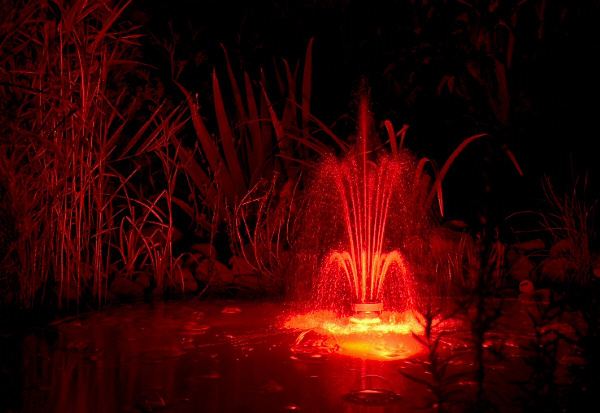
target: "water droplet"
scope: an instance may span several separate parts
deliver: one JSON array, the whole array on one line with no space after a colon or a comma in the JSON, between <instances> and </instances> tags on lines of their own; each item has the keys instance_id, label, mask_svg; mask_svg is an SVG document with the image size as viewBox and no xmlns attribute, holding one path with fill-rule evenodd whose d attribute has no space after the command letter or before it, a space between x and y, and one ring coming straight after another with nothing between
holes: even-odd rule
<instances>
[{"instance_id":1,"label":"water droplet","mask_svg":"<svg viewBox=\"0 0 600 413\"><path fill-rule=\"evenodd\" d=\"M399 402L400 398L397 394L390 390L382 389L359 389L361 390L356 390L349 393L344 397L346 401L357 404L375 406L382 406Z\"/></svg>"},{"instance_id":2,"label":"water droplet","mask_svg":"<svg viewBox=\"0 0 600 413\"><path fill-rule=\"evenodd\" d=\"M190 321L185 325L184 329L186 334L191 335L198 335L206 333L210 326L205 324L198 324L198 323L194 321Z\"/></svg>"},{"instance_id":3,"label":"water droplet","mask_svg":"<svg viewBox=\"0 0 600 413\"><path fill-rule=\"evenodd\" d=\"M263 392L270 393L280 392L284 390L284 387L282 386L274 380L270 379L261 387L261 391Z\"/></svg>"},{"instance_id":4,"label":"water droplet","mask_svg":"<svg viewBox=\"0 0 600 413\"><path fill-rule=\"evenodd\" d=\"M343 397L348 402L355 404L373 406L383 406L399 402L401 399L393 390L389 382L380 376L374 375L368 375L360 378L355 385L356 389L351 391Z\"/></svg>"},{"instance_id":5,"label":"water droplet","mask_svg":"<svg viewBox=\"0 0 600 413\"><path fill-rule=\"evenodd\" d=\"M220 377L219 373L215 371L213 371L208 374L198 376L199 378L204 379L219 379Z\"/></svg>"},{"instance_id":6,"label":"water droplet","mask_svg":"<svg viewBox=\"0 0 600 413\"><path fill-rule=\"evenodd\" d=\"M144 407L149 408L150 410L154 409L165 408L167 404L166 403L164 399L160 396L156 398L150 399L146 399L144 402Z\"/></svg>"},{"instance_id":7,"label":"water droplet","mask_svg":"<svg viewBox=\"0 0 600 413\"><path fill-rule=\"evenodd\" d=\"M225 307L222 311L223 314L236 314L241 312L241 309L237 307Z\"/></svg>"},{"instance_id":8,"label":"water droplet","mask_svg":"<svg viewBox=\"0 0 600 413\"><path fill-rule=\"evenodd\" d=\"M323 329L317 328L310 330L306 330L299 335L294 345L291 349L294 354L293 359L302 360L319 360L324 358L328 354L336 352L339 350L339 346L335 337L329 332Z\"/></svg>"}]
</instances>

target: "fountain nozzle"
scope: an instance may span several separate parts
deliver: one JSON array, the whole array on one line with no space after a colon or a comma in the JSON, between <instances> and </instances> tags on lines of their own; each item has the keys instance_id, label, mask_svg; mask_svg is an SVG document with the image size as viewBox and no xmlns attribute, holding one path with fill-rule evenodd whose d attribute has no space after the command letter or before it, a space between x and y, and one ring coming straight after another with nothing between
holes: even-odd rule
<instances>
[{"instance_id":1,"label":"fountain nozzle","mask_svg":"<svg viewBox=\"0 0 600 413\"><path fill-rule=\"evenodd\" d=\"M380 317L379 319L380 314L383 309L383 303L379 301L377 302L367 302L353 303L352 308L354 315L350 320L356 323L364 323L373 324L381 322Z\"/></svg>"}]
</instances>

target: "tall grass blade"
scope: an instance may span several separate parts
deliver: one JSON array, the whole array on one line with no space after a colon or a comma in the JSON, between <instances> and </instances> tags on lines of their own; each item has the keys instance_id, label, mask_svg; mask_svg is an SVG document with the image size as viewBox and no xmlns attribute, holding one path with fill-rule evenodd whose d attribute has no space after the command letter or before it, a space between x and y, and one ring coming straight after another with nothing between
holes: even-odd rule
<instances>
[{"instance_id":1,"label":"tall grass blade","mask_svg":"<svg viewBox=\"0 0 600 413\"><path fill-rule=\"evenodd\" d=\"M434 196L441 193L441 185L444 178L450 167L459 154L473 141L489 135L485 133L469 137L462 141L460 145L456 148L445 162L441 169L437 178L436 179L436 187L434 192L433 188L427 199L426 204L427 206L431 205ZM440 204L440 210L443 212L442 203L438 195L438 200Z\"/></svg>"},{"instance_id":2,"label":"tall grass blade","mask_svg":"<svg viewBox=\"0 0 600 413\"><path fill-rule=\"evenodd\" d=\"M302 105L301 126L302 134L305 140L308 140L309 136L309 130L308 128L309 124L310 104L312 80L312 49L314 38L311 38L308 45L306 53L304 67L302 85Z\"/></svg>"},{"instance_id":3,"label":"tall grass blade","mask_svg":"<svg viewBox=\"0 0 600 413\"><path fill-rule=\"evenodd\" d=\"M246 189L246 184L244 176L242 172L233 135L227 115L225 111L222 95L220 91L219 83L215 72L213 70L213 92L215 103L215 108L221 144L223 149L226 162L226 165L219 165L220 168L227 168L230 182L233 189L232 193L228 194L231 200L235 200L236 194L244 193Z\"/></svg>"},{"instance_id":4,"label":"tall grass blade","mask_svg":"<svg viewBox=\"0 0 600 413\"><path fill-rule=\"evenodd\" d=\"M254 161L254 174L251 178L251 182L255 182L257 175L263 167L269 146L269 142L265 142L261 129L261 119L259 114L251 81L247 73L244 73L245 85L248 108L248 125L250 140L252 148L252 157ZM268 129L265 125L262 129Z\"/></svg>"}]
</instances>

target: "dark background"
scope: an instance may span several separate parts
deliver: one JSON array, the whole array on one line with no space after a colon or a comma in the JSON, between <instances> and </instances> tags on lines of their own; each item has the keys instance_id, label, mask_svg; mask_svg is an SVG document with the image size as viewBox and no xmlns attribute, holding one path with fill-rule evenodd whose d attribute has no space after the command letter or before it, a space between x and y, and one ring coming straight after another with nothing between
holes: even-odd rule
<instances>
[{"instance_id":1,"label":"dark background","mask_svg":"<svg viewBox=\"0 0 600 413\"><path fill-rule=\"evenodd\" d=\"M410 125L406 145L419 156L427 156L441 164L464 139L476 133L490 133L493 137L470 145L455 162L445 182L447 217L475 221L482 219L501 220L513 212L538 208L538 200L543 198L543 178L548 176L558 192L575 190L593 201L598 190L599 171L596 152L599 81L600 9L596 1L516 1L482 2L397 0L375 1L251 1L244 4L232 1L175 1L135 0L125 15L146 33L142 59L156 67L174 101L181 98L169 79L174 66L180 72L174 77L210 105L210 74L214 68L225 77L224 54L219 44L225 45L234 66L258 80L261 66L269 79L273 79L273 64L285 58L292 66L303 59L310 39L314 37L313 66L312 113L328 125L337 122L335 131L342 136L351 133L354 113L354 96L362 76L369 80L377 123L389 118L398 129L404 124ZM511 65L506 74L509 96L508 119L499 119L490 106L490 97L498 98L493 58L506 65L508 33L515 37ZM502 148L503 143L513 152L525 175L520 178ZM483 83L476 81L467 68L474 63L481 69ZM455 78L453 91L442 79ZM173 66L167 48L173 46ZM587 176L587 189L582 188Z\"/></svg>"}]
</instances>

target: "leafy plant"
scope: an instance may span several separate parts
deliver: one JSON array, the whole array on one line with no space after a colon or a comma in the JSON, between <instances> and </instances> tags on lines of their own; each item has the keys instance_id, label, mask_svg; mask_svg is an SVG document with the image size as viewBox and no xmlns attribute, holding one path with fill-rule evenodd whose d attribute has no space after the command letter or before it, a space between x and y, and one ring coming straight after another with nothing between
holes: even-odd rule
<instances>
[{"instance_id":1,"label":"leafy plant","mask_svg":"<svg viewBox=\"0 0 600 413\"><path fill-rule=\"evenodd\" d=\"M18 278L21 305L29 309L49 296L57 296L60 302L74 299L79 305L80 297L93 297L98 305L106 298L109 276L115 264L113 253L117 233L125 228L116 220L127 218L133 204L146 205L143 221L158 215L157 203L146 202L141 193L134 191L133 178L141 171L140 154L155 147L165 133L169 120L177 124L176 112L163 115L164 108L157 107L144 122L134 124L134 117L139 109L138 98L123 87L127 75L135 76L134 71L138 35L119 20L128 2L114 6L105 2L62 2L33 0L28 2L3 2L0 27L0 52L3 70L0 74L1 115L0 167L7 208L15 223L16 235L2 263L12 278ZM163 225L173 225L167 218Z\"/></svg>"},{"instance_id":2,"label":"leafy plant","mask_svg":"<svg viewBox=\"0 0 600 413\"><path fill-rule=\"evenodd\" d=\"M573 411L580 410L593 401L600 387L600 382L597 372L600 367L600 356L597 350L600 343L600 307L599 299L600 295L598 280L594 279L587 284L576 289L574 293L567 296L568 310L581 317L583 324L574 326L574 335L568 336L563 334L558 337L569 345L569 353L558 363L565 364L567 371L564 380L568 385L564 392L564 406L568 406Z\"/></svg>"},{"instance_id":3,"label":"leafy plant","mask_svg":"<svg viewBox=\"0 0 600 413\"><path fill-rule=\"evenodd\" d=\"M535 303L529 311L529 315L533 329L533 337L524 348L526 352L524 361L530 368L530 374L525 383L520 383L520 387L524 393L524 404L541 412L563 411L565 407L563 397L566 387L564 382L561 386L559 352L561 347L565 345L566 336L560 331L559 324L561 319L565 313L565 303L564 299L552 296L549 303Z\"/></svg>"},{"instance_id":4,"label":"leafy plant","mask_svg":"<svg viewBox=\"0 0 600 413\"><path fill-rule=\"evenodd\" d=\"M214 70L212 81L216 127L219 133L215 137L200 114L198 103L186 89L175 80L186 99L198 141L194 151L180 145L178 156L186 172L191 189L200 197L197 204L206 208L211 217L206 223L206 230L225 221L230 239L232 252L237 256L244 257L253 269L270 280L281 277L284 260L278 254L290 248L286 231L290 228L283 220L294 202L290 188L297 188L303 170L310 167L317 157L331 150L327 143L315 137L315 131L311 129L313 124L331 140L341 147L348 146L328 128L310 114L312 39L307 48L301 79L299 63L293 71L284 59L282 73L275 64L275 74L278 92L283 98L272 103L268 91L266 75L262 71L260 83L253 82L246 72L243 76L243 88L240 87L224 48L231 95L223 90ZM231 96L234 103L233 115L228 114L225 96ZM191 215L200 216L195 208L187 208Z\"/></svg>"},{"instance_id":5,"label":"leafy plant","mask_svg":"<svg viewBox=\"0 0 600 413\"><path fill-rule=\"evenodd\" d=\"M413 16L415 29L410 42L402 48L400 57L386 68L387 81L405 92L407 106L413 106L435 95L440 98L450 97L461 109L457 116L467 116L502 133L516 124L521 110L529 104L525 84L528 71L524 70L528 60L538 52L547 27L547 15L560 10L547 11L546 0L537 1L501 2L496 1L487 3L460 1L449 4L437 2L414 2L410 12Z\"/></svg>"},{"instance_id":6,"label":"leafy plant","mask_svg":"<svg viewBox=\"0 0 600 413\"><path fill-rule=\"evenodd\" d=\"M425 373L425 377L418 377L403 371L399 372L409 379L426 387L430 396L428 402L421 408L433 410L440 413L451 411L463 402L459 399L460 391L460 383L468 376L469 372L456 367L456 359L464 356L464 349L456 349L445 357L441 354L446 345L446 340L449 333L445 331L434 331L440 330L439 326L444 322L439 311L432 311L430 305L422 316L424 323L424 333L421 337L413 333L413 337L420 343L427 353L426 360L416 361Z\"/></svg>"},{"instance_id":7,"label":"leafy plant","mask_svg":"<svg viewBox=\"0 0 600 413\"><path fill-rule=\"evenodd\" d=\"M589 283L592 272L592 261L591 246L595 237L594 228L594 218L597 201L588 204L584 198L587 185L587 177L583 182L582 186L583 194L578 194L578 181L574 184L572 193L559 195L554 188L550 179L546 178L544 186L547 201L551 212L539 213L540 223L543 229L552 237L557 256L548 258L549 260L561 257L566 259L565 271L566 281L584 284Z\"/></svg>"},{"instance_id":8,"label":"leafy plant","mask_svg":"<svg viewBox=\"0 0 600 413\"><path fill-rule=\"evenodd\" d=\"M217 214L219 220L225 218L255 185L263 179L270 181L275 172L284 181L295 180L298 174L299 164L310 164L311 157L305 152L309 150L321 155L330 149L312 136L308 122L314 119L310 114L312 40L307 49L301 84L301 96L297 98L298 65L293 74L287 61L283 60L284 68L283 77L275 65L278 90L284 97L281 101L283 108L277 115L277 102L272 104L268 96L266 75L261 71L261 82L257 85L245 72L243 78L243 93L239 86L225 50L226 65L234 106L234 115L228 115L224 95L216 71L213 71L212 82L215 116L218 133L216 137L211 134L199 111L199 105L190 92L178 84L187 102L198 141L197 150L203 162L198 162L191 151L182 148L180 156L187 168L190 179L203 198ZM319 124L331 137L342 145L344 144L323 125Z\"/></svg>"}]
</instances>

